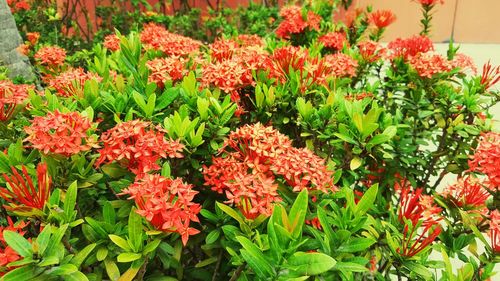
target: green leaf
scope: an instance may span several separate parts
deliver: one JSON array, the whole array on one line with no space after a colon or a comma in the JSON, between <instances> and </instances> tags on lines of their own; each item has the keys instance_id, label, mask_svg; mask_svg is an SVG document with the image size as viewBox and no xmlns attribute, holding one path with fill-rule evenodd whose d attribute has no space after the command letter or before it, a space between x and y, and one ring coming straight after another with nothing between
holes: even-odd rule
<instances>
[{"instance_id":1,"label":"green leaf","mask_svg":"<svg viewBox=\"0 0 500 281\"><path fill-rule=\"evenodd\" d=\"M156 93L155 95L154 93L149 96L148 101L146 108L145 114L147 118L151 117L153 114L155 109L156 97Z\"/></svg>"},{"instance_id":2,"label":"green leaf","mask_svg":"<svg viewBox=\"0 0 500 281\"><path fill-rule=\"evenodd\" d=\"M136 103L143 112L147 112L147 106L143 96L139 93L135 91L134 91L132 95L133 95L133 98Z\"/></svg>"},{"instance_id":3,"label":"green leaf","mask_svg":"<svg viewBox=\"0 0 500 281\"><path fill-rule=\"evenodd\" d=\"M361 166L363 162L362 159L357 156L355 156L350 162L350 169L354 171L355 170Z\"/></svg>"},{"instance_id":4,"label":"green leaf","mask_svg":"<svg viewBox=\"0 0 500 281\"><path fill-rule=\"evenodd\" d=\"M136 209L132 207L129 217L128 224L128 228L129 240L131 241L134 252L140 252L142 248L143 244L143 230L142 217L138 214L136 213Z\"/></svg>"},{"instance_id":5,"label":"green leaf","mask_svg":"<svg viewBox=\"0 0 500 281\"><path fill-rule=\"evenodd\" d=\"M77 271L65 276L64 275L64 280L67 281L86 281L90 280L86 277L86 275L79 271Z\"/></svg>"},{"instance_id":6,"label":"green leaf","mask_svg":"<svg viewBox=\"0 0 500 281\"><path fill-rule=\"evenodd\" d=\"M334 269L345 272L364 272L369 271L367 270L369 269L364 266L357 263L351 262L339 262L335 265Z\"/></svg>"},{"instance_id":7,"label":"green leaf","mask_svg":"<svg viewBox=\"0 0 500 281\"><path fill-rule=\"evenodd\" d=\"M265 278L269 278L275 275L274 270L270 263L266 259L264 255L260 249L253 244L250 240L245 237L241 236L237 236L236 239L242 246L244 248L240 250L243 257L248 264L257 275L259 277L263 279Z\"/></svg>"},{"instance_id":8,"label":"green leaf","mask_svg":"<svg viewBox=\"0 0 500 281\"><path fill-rule=\"evenodd\" d=\"M369 209L371 209L376 199L378 191L378 184L374 184L367 190L356 206L354 212L357 217L363 216Z\"/></svg>"},{"instance_id":9,"label":"green leaf","mask_svg":"<svg viewBox=\"0 0 500 281\"><path fill-rule=\"evenodd\" d=\"M51 235L52 235L52 228L50 224L45 226L36 239L36 243L38 247L38 252L40 256L44 256L43 255L49 243Z\"/></svg>"},{"instance_id":10,"label":"green leaf","mask_svg":"<svg viewBox=\"0 0 500 281\"><path fill-rule=\"evenodd\" d=\"M31 266L27 266L23 267L20 267L10 271L2 277L1 281L22 281L20 280L26 281L30 280L40 274L40 273L35 272L34 268Z\"/></svg>"},{"instance_id":11,"label":"green leaf","mask_svg":"<svg viewBox=\"0 0 500 281\"><path fill-rule=\"evenodd\" d=\"M71 264L65 264L60 266L52 268L50 272L51 275L61 276L62 275L68 275L78 271L78 269L75 265Z\"/></svg>"},{"instance_id":12,"label":"green leaf","mask_svg":"<svg viewBox=\"0 0 500 281\"><path fill-rule=\"evenodd\" d=\"M103 261L108 256L108 252L109 252L107 248L105 247L100 247L97 251L96 255L96 259L99 261Z\"/></svg>"},{"instance_id":13,"label":"green leaf","mask_svg":"<svg viewBox=\"0 0 500 281\"><path fill-rule=\"evenodd\" d=\"M32 246L30 242L25 238L23 236L16 232L10 231L4 231L3 235L4 237L5 242L16 252L23 257L32 257L33 255Z\"/></svg>"},{"instance_id":14,"label":"green leaf","mask_svg":"<svg viewBox=\"0 0 500 281\"><path fill-rule=\"evenodd\" d=\"M119 247L126 251L130 251L132 250L129 245L127 241L123 238L119 236L111 234L108 236L114 244L115 244Z\"/></svg>"},{"instance_id":15,"label":"green leaf","mask_svg":"<svg viewBox=\"0 0 500 281\"><path fill-rule=\"evenodd\" d=\"M377 241L369 238L355 238L342 245L336 250L339 252L345 252L352 253L366 250L367 249Z\"/></svg>"},{"instance_id":16,"label":"green leaf","mask_svg":"<svg viewBox=\"0 0 500 281\"><path fill-rule=\"evenodd\" d=\"M79 268L82 265L84 261L90 254L94 249L97 246L95 245L97 244L94 243L90 244L85 247L80 251L72 258L71 263Z\"/></svg>"},{"instance_id":17,"label":"green leaf","mask_svg":"<svg viewBox=\"0 0 500 281\"><path fill-rule=\"evenodd\" d=\"M409 261L405 262L404 261L404 266L408 268L410 271L415 273L421 276L425 279L432 279L433 276L431 272L424 266L415 262Z\"/></svg>"},{"instance_id":18,"label":"green leaf","mask_svg":"<svg viewBox=\"0 0 500 281\"><path fill-rule=\"evenodd\" d=\"M220 233L219 229L216 229L212 231L206 236L205 242L206 240L206 244L211 244L217 241L220 235Z\"/></svg>"},{"instance_id":19,"label":"green leaf","mask_svg":"<svg viewBox=\"0 0 500 281\"><path fill-rule=\"evenodd\" d=\"M225 213L233 218L241 224L244 225L246 224L244 219L242 215L238 214L235 210L228 206L224 204L217 202L216 203L217 207L219 208Z\"/></svg>"},{"instance_id":20,"label":"green leaf","mask_svg":"<svg viewBox=\"0 0 500 281\"><path fill-rule=\"evenodd\" d=\"M109 201L106 201L103 206L103 215L104 221L113 226L115 225L116 221L116 215L115 211L113 207L110 203Z\"/></svg>"},{"instance_id":21,"label":"green leaf","mask_svg":"<svg viewBox=\"0 0 500 281\"><path fill-rule=\"evenodd\" d=\"M215 257L211 257L206 259L202 261L201 261L195 265L195 268L199 268L204 267L213 263L217 262L218 259L217 256L213 256Z\"/></svg>"},{"instance_id":22,"label":"green leaf","mask_svg":"<svg viewBox=\"0 0 500 281\"><path fill-rule=\"evenodd\" d=\"M74 181L69 187L66 193L64 204L64 213L68 223L74 220L75 216L75 211L74 211L76 203L77 193L77 181Z\"/></svg>"},{"instance_id":23,"label":"green leaf","mask_svg":"<svg viewBox=\"0 0 500 281\"><path fill-rule=\"evenodd\" d=\"M302 229L307 211L308 205L308 194L307 189L300 192L291 208L288 218L289 217L292 221L291 229L292 237L297 238L302 234Z\"/></svg>"},{"instance_id":24,"label":"green leaf","mask_svg":"<svg viewBox=\"0 0 500 281\"><path fill-rule=\"evenodd\" d=\"M60 262L59 258L55 256L51 256L49 257L45 257L41 262L36 265L40 267L45 267L57 264Z\"/></svg>"},{"instance_id":25,"label":"green leaf","mask_svg":"<svg viewBox=\"0 0 500 281\"><path fill-rule=\"evenodd\" d=\"M156 239L148 243L147 244L144 248L143 253L145 255L154 251L158 247L161 242L161 240L160 239Z\"/></svg>"},{"instance_id":26,"label":"green leaf","mask_svg":"<svg viewBox=\"0 0 500 281\"><path fill-rule=\"evenodd\" d=\"M144 262L143 260L137 260L133 262L131 266L118 280L119 281L133 281L134 279L141 267Z\"/></svg>"},{"instance_id":27,"label":"green leaf","mask_svg":"<svg viewBox=\"0 0 500 281\"><path fill-rule=\"evenodd\" d=\"M142 254L138 253L123 253L119 255L118 254L117 260L118 262L122 263L131 262L140 259L142 256Z\"/></svg>"},{"instance_id":28,"label":"green leaf","mask_svg":"<svg viewBox=\"0 0 500 281\"><path fill-rule=\"evenodd\" d=\"M288 259L287 267L294 271L296 273L300 275L304 275L308 276L321 274L329 270L335 266L336 262L333 258L329 256L322 253L311 253L297 252Z\"/></svg>"},{"instance_id":29,"label":"green leaf","mask_svg":"<svg viewBox=\"0 0 500 281\"><path fill-rule=\"evenodd\" d=\"M110 279L110 280L115 281L119 279L120 277L120 272L115 262L109 259L106 259L104 262L105 267L107 274Z\"/></svg>"}]
</instances>

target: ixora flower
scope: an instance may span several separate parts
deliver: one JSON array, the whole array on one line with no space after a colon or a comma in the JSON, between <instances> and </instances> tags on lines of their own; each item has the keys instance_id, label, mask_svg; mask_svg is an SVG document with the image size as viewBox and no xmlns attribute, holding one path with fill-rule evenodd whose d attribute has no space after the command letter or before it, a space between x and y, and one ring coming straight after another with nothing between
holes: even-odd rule
<instances>
[{"instance_id":1,"label":"ixora flower","mask_svg":"<svg viewBox=\"0 0 500 281\"><path fill-rule=\"evenodd\" d=\"M342 50L344 46L344 45L348 45L348 42L346 36L344 32L330 32L324 35L323 35L318 38L318 41L322 43L326 48L334 50Z\"/></svg>"},{"instance_id":2,"label":"ixora flower","mask_svg":"<svg viewBox=\"0 0 500 281\"><path fill-rule=\"evenodd\" d=\"M396 17L392 11L388 10L378 10L369 14L368 17L369 21L373 24L379 29L385 28L391 24L396 20Z\"/></svg>"},{"instance_id":3,"label":"ixora flower","mask_svg":"<svg viewBox=\"0 0 500 281\"><path fill-rule=\"evenodd\" d=\"M28 94L29 90L34 89L34 86L21 84L22 85L17 85L8 80L0 80L0 123L11 119L16 110L19 106L23 106L28 98Z\"/></svg>"},{"instance_id":4,"label":"ixora flower","mask_svg":"<svg viewBox=\"0 0 500 281\"><path fill-rule=\"evenodd\" d=\"M432 6L438 4L444 4L444 0L413 0L417 2L418 2L422 5L428 6Z\"/></svg>"},{"instance_id":5,"label":"ixora flower","mask_svg":"<svg viewBox=\"0 0 500 281\"><path fill-rule=\"evenodd\" d=\"M109 50L113 52L120 50L120 38L115 34L110 34L105 37L103 42L103 46Z\"/></svg>"},{"instance_id":6,"label":"ixora flower","mask_svg":"<svg viewBox=\"0 0 500 281\"><path fill-rule=\"evenodd\" d=\"M91 135L91 131L95 124L86 117L77 112L62 113L57 110L53 112L48 112L46 116L41 116L35 117L32 121L31 126L25 127L25 131L29 136L24 140L30 142L32 147L39 150L42 154L54 154L68 157L75 154L89 150L94 147L97 147L95 135Z\"/></svg>"},{"instance_id":7,"label":"ixora flower","mask_svg":"<svg viewBox=\"0 0 500 281\"><path fill-rule=\"evenodd\" d=\"M427 52L429 53L422 53L418 54L410 59L410 64L417 72L420 77L427 78L431 78L435 75L441 73L445 73L451 71L453 67L452 63L443 56L438 54L434 54Z\"/></svg>"},{"instance_id":8,"label":"ixora flower","mask_svg":"<svg viewBox=\"0 0 500 281\"><path fill-rule=\"evenodd\" d=\"M390 51L389 58L393 59L396 58L401 57L406 60L408 60L412 57L420 53L425 53L434 50L433 44L430 38L422 35L417 35L412 37L404 39L398 38L390 42L387 47Z\"/></svg>"},{"instance_id":9,"label":"ixora flower","mask_svg":"<svg viewBox=\"0 0 500 281\"><path fill-rule=\"evenodd\" d=\"M9 203L3 206L7 210L17 214L30 216L32 214L39 214L48 200L50 195L51 184L52 182L47 170L47 166L44 162L37 165L36 174L37 185L35 185L25 166L22 166L22 174L20 174L16 168L12 167L12 175L10 176L3 174L7 187L0 187L0 197Z\"/></svg>"},{"instance_id":10,"label":"ixora flower","mask_svg":"<svg viewBox=\"0 0 500 281\"><path fill-rule=\"evenodd\" d=\"M27 39L32 46L36 45L40 37L40 33L38 32L28 32L26 35Z\"/></svg>"},{"instance_id":11,"label":"ixora flower","mask_svg":"<svg viewBox=\"0 0 500 281\"><path fill-rule=\"evenodd\" d=\"M367 40L369 41L363 41L359 43L358 44L358 48L361 55L363 59L364 60L368 62L374 62L382 58L386 51L386 49L382 47L379 43L371 40Z\"/></svg>"},{"instance_id":12,"label":"ixora flower","mask_svg":"<svg viewBox=\"0 0 500 281\"><path fill-rule=\"evenodd\" d=\"M486 187L491 190L498 191L500 184L500 133L489 132L484 134L480 137L480 141L471 158L468 163L471 171L481 173L487 176L487 179L485 183Z\"/></svg>"},{"instance_id":13,"label":"ixora flower","mask_svg":"<svg viewBox=\"0 0 500 281\"><path fill-rule=\"evenodd\" d=\"M272 128L257 124L244 126L231 133L221 149L221 157L214 157L211 166L204 166L203 171L206 186L212 186L212 190L225 194L227 198L227 203L236 205L246 218L253 219L262 214L268 216L272 213L274 203L281 201L278 191L279 177L297 193L304 189L319 192L331 192L336 190L332 178L332 173L326 169L324 160L304 148L294 148L289 138Z\"/></svg>"},{"instance_id":14,"label":"ixora flower","mask_svg":"<svg viewBox=\"0 0 500 281\"><path fill-rule=\"evenodd\" d=\"M450 62L453 68L458 68L463 71L468 69L469 70L475 75L477 72L477 68L472 58L469 56L462 53L456 53L452 61Z\"/></svg>"},{"instance_id":15,"label":"ixora flower","mask_svg":"<svg viewBox=\"0 0 500 281\"><path fill-rule=\"evenodd\" d=\"M199 192L192 190L192 185L184 183L180 178L172 179L163 177L156 174L147 174L122 191L121 195L129 195L129 199L133 199L138 207L137 213L142 216L152 224L157 229L167 232L174 232L180 234L183 244L186 246L189 236L199 233L199 230L189 227L191 222L200 222L197 216L201 209L201 205L193 202L194 196Z\"/></svg>"},{"instance_id":16,"label":"ixora flower","mask_svg":"<svg viewBox=\"0 0 500 281\"><path fill-rule=\"evenodd\" d=\"M157 162L160 158L182 158L183 145L177 141L170 140L166 140L162 129L152 127L151 123L139 120L135 120L117 124L114 128L112 128L101 135L101 140L104 146L99 150L100 156L96 162L96 166L106 163L117 161L126 167L132 172L139 176L144 176L148 171L157 170L160 168Z\"/></svg>"},{"instance_id":17,"label":"ixora flower","mask_svg":"<svg viewBox=\"0 0 500 281\"><path fill-rule=\"evenodd\" d=\"M323 59L327 68L331 75L338 77L353 77L356 75L356 71L358 66L358 62L351 57L345 54L341 53L326 55Z\"/></svg>"},{"instance_id":18,"label":"ixora flower","mask_svg":"<svg viewBox=\"0 0 500 281\"><path fill-rule=\"evenodd\" d=\"M432 196L422 194L423 189L419 188L413 190L410 183L404 179L395 185L400 188L400 195L398 213L398 219L404 226L403 233L402 246L396 250L401 256L409 258L419 253L429 246L442 231L439 221L443 218L440 215L441 209L435 205Z\"/></svg>"},{"instance_id":19,"label":"ixora flower","mask_svg":"<svg viewBox=\"0 0 500 281\"><path fill-rule=\"evenodd\" d=\"M97 75L93 73L87 72L81 68L73 68L75 69L70 69L49 80L48 82L48 86L56 90L58 95L64 97L71 97L76 96L80 97L83 96L83 89L86 81L94 79L98 81L103 79Z\"/></svg>"},{"instance_id":20,"label":"ixora flower","mask_svg":"<svg viewBox=\"0 0 500 281\"><path fill-rule=\"evenodd\" d=\"M497 210L493 210L490 215L489 218L490 222L490 226L488 234L489 234L491 241L491 247L494 253L500 253L500 212Z\"/></svg>"},{"instance_id":21,"label":"ixora flower","mask_svg":"<svg viewBox=\"0 0 500 281\"><path fill-rule=\"evenodd\" d=\"M162 89L167 81L177 81L181 80L187 74L186 63L186 59L179 57L169 57L165 58L157 58L146 62L146 67L150 70L149 81L156 83Z\"/></svg>"},{"instance_id":22,"label":"ixora flower","mask_svg":"<svg viewBox=\"0 0 500 281\"><path fill-rule=\"evenodd\" d=\"M21 235L23 235L26 233L23 230L28 224L22 221L15 224L11 217L7 217L8 226L0 226L0 277L14 268L6 266L10 263L21 259L21 256L9 246L7 244L4 238L4 231L11 231L16 232Z\"/></svg>"},{"instance_id":23,"label":"ixora flower","mask_svg":"<svg viewBox=\"0 0 500 281\"><path fill-rule=\"evenodd\" d=\"M489 60L483 67L483 70L480 83L484 86L484 88L486 91L500 81L500 66L492 67L492 66Z\"/></svg>"},{"instance_id":24,"label":"ixora flower","mask_svg":"<svg viewBox=\"0 0 500 281\"><path fill-rule=\"evenodd\" d=\"M293 5L295 6L287 6L283 7L280 11L280 15L283 19L276 31L276 35L281 38L288 39L293 34L297 34L301 33L307 29L312 30L319 30L321 18L320 16L310 11L304 16L302 12L302 7Z\"/></svg>"},{"instance_id":25,"label":"ixora flower","mask_svg":"<svg viewBox=\"0 0 500 281\"><path fill-rule=\"evenodd\" d=\"M56 46L44 46L37 51L34 57L41 65L53 68L63 65L66 58L66 50L60 47Z\"/></svg>"},{"instance_id":26,"label":"ixora flower","mask_svg":"<svg viewBox=\"0 0 500 281\"><path fill-rule=\"evenodd\" d=\"M199 41L193 39L169 32L163 27L153 23L148 23L150 24L145 25L143 30L140 35L141 42L144 44L146 49L153 49L158 50L163 52L169 56L187 56L196 53L203 44Z\"/></svg>"},{"instance_id":27,"label":"ixora flower","mask_svg":"<svg viewBox=\"0 0 500 281\"><path fill-rule=\"evenodd\" d=\"M482 182L477 178L470 176L463 178L459 178L456 183L445 188L441 195L445 198L453 202L456 207L467 209L481 209L486 207L486 201L489 197L489 193L485 189Z\"/></svg>"}]
</instances>

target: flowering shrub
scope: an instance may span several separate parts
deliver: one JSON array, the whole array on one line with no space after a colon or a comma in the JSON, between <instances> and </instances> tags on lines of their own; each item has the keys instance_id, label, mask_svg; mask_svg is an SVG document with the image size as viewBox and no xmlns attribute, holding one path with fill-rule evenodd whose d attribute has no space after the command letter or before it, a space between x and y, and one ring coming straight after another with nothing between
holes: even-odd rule
<instances>
[{"instance_id":1,"label":"flowering shrub","mask_svg":"<svg viewBox=\"0 0 500 281\"><path fill-rule=\"evenodd\" d=\"M43 33L26 36L26 50L41 77L38 87L0 79L0 226L0 280L420 280L493 280L500 250L499 203L500 134L495 131L490 108L499 102L500 67L487 64L478 70L472 60L451 44L445 57L435 51L429 36L430 16L442 1L414 1L424 10L422 33L408 38L399 38L385 45L378 42L395 18L392 12L357 8L347 13L345 22L331 22L337 3L348 5L348 1L333 1L265 10L256 4L235 16L256 21L233 26L226 11L211 12L205 22L210 32L203 38L191 38L172 31L172 25L184 30L194 23L188 18L172 23L172 18L150 11L141 18L139 30L101 36L93 47L75 54L47 41ZM261 36L235 32L259 29ZM251 14L261 10L266 20ZM20 6L16 13L28 13Z\"/></svg>"}]
</instances>

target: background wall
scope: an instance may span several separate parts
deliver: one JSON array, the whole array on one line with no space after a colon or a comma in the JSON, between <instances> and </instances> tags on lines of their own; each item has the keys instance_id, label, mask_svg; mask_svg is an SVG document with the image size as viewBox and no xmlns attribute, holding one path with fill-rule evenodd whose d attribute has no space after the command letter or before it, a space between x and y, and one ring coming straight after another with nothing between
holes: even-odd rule
<instances>
[{"instance_id":1,"label":"background wall","mask_svg":"<svg viewBox=\"0 0 500 281\"><path fill-rule=\"evenodd\" d=\"M455 42L470 43L500 43L500 18L499 14L500 8L500 0L445 0L445 5L437 5L432 24L432 39L436 42L442 42L448 40L453 32ZM421 17L421 13L419 4L410 0L358 0L355 5L359 7L363 7L367 5L372 5L376 9L390 9L396 14L397 20L393 25L389 26L385 35L384 41L389 41L397 37L406 37L420 32L419 23Z\"/></svg>"}]
</instances>

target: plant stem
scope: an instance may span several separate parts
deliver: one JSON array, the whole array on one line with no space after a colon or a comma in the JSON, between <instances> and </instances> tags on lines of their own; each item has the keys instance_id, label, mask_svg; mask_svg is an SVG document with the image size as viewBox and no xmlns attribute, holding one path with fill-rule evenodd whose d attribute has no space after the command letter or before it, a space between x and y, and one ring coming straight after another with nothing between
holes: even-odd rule
<instances>
[{"instance_id":1,"label":"plant stem","mask_svg":"<svg viewBox=\"0 0 500 281\"><path fill-rule=\"evenodd\" d=\"M229 281L236 281L239 277L244 269L246 265L244 264L243 264L238 267Z\"/></svg>"},{"instance_id":2,"label":"plant stem","mask_svg":"<svg viewBox=\"0 0 500 281\"><path fill-rule=\"evenodd\" d=\"M223 253L222 249L219 253L217 261L212 277L212 281L216 281L217 279L217 277L221 262L223 254Z\"/></svg>"}]
</instances>

